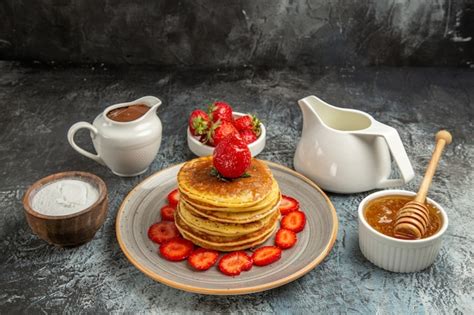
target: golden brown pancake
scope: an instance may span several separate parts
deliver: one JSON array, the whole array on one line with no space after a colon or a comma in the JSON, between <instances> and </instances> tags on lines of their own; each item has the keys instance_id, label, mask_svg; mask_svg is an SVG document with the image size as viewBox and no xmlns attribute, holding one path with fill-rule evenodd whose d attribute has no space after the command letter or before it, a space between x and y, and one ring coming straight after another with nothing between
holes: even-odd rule
<instances>
[{"instance_id":1,"label":"golden brown pancake","mask_svg":"<svg viewBox=\"0 0 474 315\"><path fill-rule=\"evenodd\" d=\"M260 244L270 237L275 230L278 224L279 215L278 213L260 230L246 235L234 236L225 236L227 237L206 234L196 230L191 227L176 213L175 216L175 222L178 229L183 236L185 238L191 241L197 245L205 248L217 250L228 251L244 249L252 247Z\"/></svg>"},{"instance_id":2,"label":"golden brown pancake","mask_svg":"<svg viewBox=\"0 0 474 315\"><path fill-rule=\"evenodd\" d=\"M211 174L211 169L213 168L212 157L202 157L190 161L184 164L178 174L178 183L180 192L193 200L217 207L232 208L241 208L250 207L259 203L272 192L272 187L274 183L274 179L267 165L256 159L252 159L251 164L247 171L250 177L236 179L231 181L223 182Z\"/></svg>"},{"instance_id":3,"label":"golden brown pancake","mask_svg":"<svg viewBox=\"0 0 474 315\"><path fill-rule=\"evenodd\" d=\"M273 218L278 214L274 211L257 221L246 223L224 223L210 220L190 212L183 203L180 203L176 211L180 218L189 226L196 230L210 235L223 236L231 236L249 235L250 233L257 232L266 226L268 222L273 221Z\"/></svg>"},{"instance_id":4,"label":"golden brown pancake","mask_svg":"<svg viewBox=\"0 0 474 315\"><path fill-rule=\"evenodd\" d=\"M251 206L238 208L234 207L217 207L198 200L193 199L184 192L180 190L180 198L184 201L191 205L195 208L202 210L212 211L217 212L223 212L227 213L232 212L241 212L260 211L268 208L275 203L275 200L281 197L279 187L276 181L274 181L271 188L271 192L264 198L258 203Z\"/></svg>"},{"instance_id":5,"label":"golden brown pancake","mask_svg":"<svg viewBox=\"0 0 474 315\"><path fill-rule=\"evenodd\" d=\"M251 176L228 181L223 181L210 174L213 167L212 157L201 157L185 163L178 174L178 187L180 194L179 202L175 214L175 224L183 237L202 247L216 250L227 251L247 249L258 245L266 241L277 228L280 215L278 208L281 198L279 187L270 170L266 164L253 158L247 172Z\"/></svg>"},{"instance_id":6,"label":"golden brown pancake","mask_svg":"<svg viewBox=\"0 0 474 315\"><path fill-rule=\"evenodd\" d=\"M178 227L180 231L184 238L188 239L196 245L204 248L227 252L243 250L255 247L263 243L272 236L277 227L277 223L270 231L265 234L262 234L257 240L250 241L236 245L227 245L220 243L213 243L205 241L194 236L185 231L183 231Z\"/></svg>"},{"instance_id":7,"label":"golden brown pancake","mask_svg":"<svg viewBox=\"0 0 474 315\"><path fill-rule=\"evenodd\" d=\"M268 215L273 212L278 210L278 208L281 198L280 194L278 194L279 197L275 200L271 206L255 211L225 212L227 211L214 211L204 210L190 204L186 200L182 199L179 204L184 204L184 207L190 212L196 215L201 217L206 218L211 221L226 223L247 223L256 221L260 220Z\"/></svg>"}]
</instances>

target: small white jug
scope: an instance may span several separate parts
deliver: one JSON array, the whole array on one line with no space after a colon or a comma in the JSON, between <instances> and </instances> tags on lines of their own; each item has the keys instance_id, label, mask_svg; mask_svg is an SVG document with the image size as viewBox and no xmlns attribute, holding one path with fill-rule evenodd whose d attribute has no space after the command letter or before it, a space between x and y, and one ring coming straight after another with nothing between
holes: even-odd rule
<instances>
[{"instance_id":1,"label":"small white jug","mask_svg":"<svg viewBox=\"0 0 474 315\"><path fill-rule=\"evenodd\" d=\"M386 188L400 186L410 181L414 176L414 172L398 133L395 129L379 122L366 113L356 110L339 108L328 104L314 96L309 96L298 101L303 114L303 131L294 158L294 166L297 171L307 176L322 188L331 192L344 193L353 193L366 191L378 188ZM389 179L391 171L391 162L390 153L391 153L400 171L402 179Z\"/></svg>"},{"instance_id":2,"label":"small white jug","mask_svg":"<svg viewBox=\"0 0 474 315\"><path fill-rule=\"evenodd\" d=\"M85 122L79 122L75 124L69 129L67 137L70 144L77 152L93 160L110 168L112 172L119 176L135 176L145 172L154 159L160 147L162 135L162 124L156 113L157 108L161 105L161 101L157 98L152 96L145 96L134 101L112 105L106 108L103 113L99 114L92 124ZM106 115L112 110L138 104L142 104L151 107L145 114L135 120L124 122L114 121ZM90 130L90 135L97 154L91 153L79 147L74 141L74 136L76 132L82 128Z\"/></svg>"}]
</instances>

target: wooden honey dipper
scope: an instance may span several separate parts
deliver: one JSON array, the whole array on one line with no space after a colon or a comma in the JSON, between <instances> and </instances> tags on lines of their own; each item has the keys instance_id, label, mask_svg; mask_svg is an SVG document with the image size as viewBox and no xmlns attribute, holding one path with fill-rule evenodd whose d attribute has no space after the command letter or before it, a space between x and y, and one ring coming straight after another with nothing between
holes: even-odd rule
<instances>
[{"instance_id":1,"label":"wooden honey dipper","mask_svg":"<svg viewBox=\"0 0 474 315\"><path fill-rule=\"evenodd\" d=\"M444 129L436 133L436 145L422 182L414 200L407 203L398 211L394 229L394 235L399 238L406 239L420 239L425 233L430 222L429 211L425 204L426 197L433 177L445 145L452 143L452 137L450 133Z\"/></svg>"}]
</instances>

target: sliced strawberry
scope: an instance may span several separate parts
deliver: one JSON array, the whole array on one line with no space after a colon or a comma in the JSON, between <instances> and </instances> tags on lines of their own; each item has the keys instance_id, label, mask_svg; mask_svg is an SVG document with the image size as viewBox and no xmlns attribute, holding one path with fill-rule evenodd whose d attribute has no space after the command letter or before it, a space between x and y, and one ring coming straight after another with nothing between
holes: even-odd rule
<instances>
[{"instance_id":1,"label":"sliced strawberry","mask_svg":"<svg viewBox=\"0 0 474 315\"><path fill-rule=\"evenodd\" d=\"M297 240L297 238L296 233L290 230L282 228L277 233L275 239L275 243L279 248L283 249L287 249L292 247L296 244Z\"/></svg>"},{"instance_id":2,"label":"sliced strawberry","mask_svg":"<svg viewBox=\"0 0 474 315\"><path fill-rule=\"evenodd\" d=\"M175 208L168 205L163 206L160 211L162 220L165 221L174 221L174 216Z\"/></svg>"},{"instance_id":3,"label":"sliced strawberry","mask_svg":"<svg viewBox=\"0 0 474 315\"><path fill-rule=\"evenodd\" d=\"M235 276L239 275L243 271L247 271L251 269L253 264L252 258L242 251L237 251L224 255L219 262L218 267L221 272L229 276Z\"/></svg>"},{"instance_id":4,"label":"sliced strawberry","mask_svg":"<svg viewBox=\"0 0 474 315\"><path fill-rule=\"evenodd\" d=\"M179 193L178 189L175 189L169 193L167 197L168 201L170 206L176 208L177 205L179 200Z\"/></svg>"},{"instance_id":5,"label":"sliced strawberry","mask_svg":"<svg viewBox=\"0 0 474 315\"><path fill-rule=\"evenodd\" d=\"M241 132L240 130L240 135L242 139L243 139L246 144L250 144L256 141L258 137L257 136L252 130L242 130Z\"/></svg>"},{"instance_id":6,"label":"sliced strawberry","mask_svg":"<svg viewBox=\"0 0 474 315\"><path fill-rule=\"evenodd\" d=\"M201 271L207 270L215 264L219 256L218 252L214 250L204 249L205 248L200 248L193 251L188 258L188 261L191 266L195 269Z\"/></svg>"},{"instance_id":7,"label":"sliced strawberry","mask_svg":"<svg viewBox=\"0 0 474 315\"><path fill-rule=\"evenodd\" d=\"M282 199L279 206L280 213L283 215L285 215L291 212L299 209L299 202L295 199L291 197L284 195L282 195Z\"/></svg>"},{"instance_id":8,"label":"sliced strawberry","mask_svg":"<svg viewBox=\"0 0 474 315\"><path fill-rule=\"evenodd\" d=\"M186 259L190 255L193 250L194 245L191 241L178 237L167 241L160 245L159 251L162 256L166 259L172 261L180 261Z\"/></svg>"},{"instance_id":9,"label":"sliced strawberry","mask_svg":"<svg viewBox=\"0 0 474 315\"><path fill-rule=\"evenodd\" d=\"M306 218L304 213L301 211L298 210L291 212L282 218L281 223L281 227L292 231L296 233L297 233L303 230L306 222Z\"/></svg>"},{"instance_id":10,"label":"sliced strawberry","mask_svg":"<svg viewBox=\"0 0 474 315\"><path fill-rule=\"evenodd\" d=\"M161 221L163 222L156 223L150 226L149 230L148 231L148 235L149 239L156 243L161 244L173 238L180 236L179 232L174 223L175 222L165 221Z\"/></svg>"},{"instance_id":11,"label":"sliced strawberry","mask_svg":"<svg viewBox=\"0 0 474 315\"><path fill-rule=\"evenodd\" d=\"M268 265L280 259L281 257L282 250L278 247L274 246L264 246L260 248L259 248L253 253L252 258L255 265L259 266L263 266Z\"/></svg>"}]
</instances>

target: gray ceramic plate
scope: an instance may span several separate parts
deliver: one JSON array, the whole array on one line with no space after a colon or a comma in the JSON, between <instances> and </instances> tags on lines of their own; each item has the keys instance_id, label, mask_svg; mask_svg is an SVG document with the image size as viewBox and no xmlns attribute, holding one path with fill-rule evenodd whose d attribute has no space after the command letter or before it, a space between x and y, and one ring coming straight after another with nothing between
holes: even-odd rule
<instances>
[{"instance_id":1,"label":"gray ceramic plate","mask_svg":"<svg viewBox=\"0 0 474 315\"><path fill-rule=\"evenodd\" d=\"M293 248L283 251L282 258L277 262L265 267L254 266L251 270L236 277L228 277L219 272L216 266L205 272L195 272L185 262L170 262L160 257L157 251L158 247L148 239L147 234L148 227L160 218L160 208L165 204L167 194L177 186L176 176L182 164L171 167L154 174L135 187L127 196L123 202L118 212L116 222L116 233L119 244L128 259L140 270L153 279L175 288L187 291L205 294L228 295L252 293L270 289L286 284L304 275L318 265L328 254L332 248L336 238L338 226L337 216L334 208L327 196L314 183L294 171L275 163L267 162L280 186L282 193L293 197L299 200L301 208L307 216L307 223L305 229L298 234L298 242ZM265 245L274 245L273 235Z\"/></svg>"}]
</instances>

